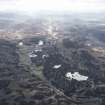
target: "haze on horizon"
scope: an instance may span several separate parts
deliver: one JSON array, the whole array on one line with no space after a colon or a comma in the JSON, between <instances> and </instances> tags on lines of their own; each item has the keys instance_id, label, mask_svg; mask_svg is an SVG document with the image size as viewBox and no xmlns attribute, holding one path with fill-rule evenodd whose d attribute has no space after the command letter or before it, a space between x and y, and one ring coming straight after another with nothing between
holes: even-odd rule
<instances>
[{"instance_id":1,"label":"haze on horizon","mask_svg":"<svg viewBox=\"0 0 105 105\"><path fill-rule=\"evenodd\" d=\"M0 11L16 11L23 12L23 11L28 13L32 12L43 11L53 11L57 12L61 11L62 13L62 11L73 12L97 12L104 11L105 9L105 1L103 0L0 0Z\"/></svg>"}]
</instances>

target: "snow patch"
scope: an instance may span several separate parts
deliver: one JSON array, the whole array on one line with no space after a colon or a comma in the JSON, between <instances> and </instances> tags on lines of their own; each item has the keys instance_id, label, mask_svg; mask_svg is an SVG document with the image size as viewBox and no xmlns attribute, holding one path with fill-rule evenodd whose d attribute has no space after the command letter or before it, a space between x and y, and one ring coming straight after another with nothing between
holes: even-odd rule
<instances>
[{"instance_id":1,"label":"snow patch","mask_svg":"<svg viewBox=\"0 0 105 105\"><path fill-rule=\"evenodd\" d=\"M23 42L19 42L18 44L19 46L23 46Z\"/></svg>"},{"instance_id":2,"label":"snow patch","mask_svg":"<svg viewBox=\"0 0 105 105\"><path fill-rule=\"evenodd\" d=\"M85 44L88 46L91 46L91 44L89 43Z\"/></svg>"},{"instance_id":3,"label":"snow patch","mask_svg":"<svg viewBox=\"0 0 105 105\"><path fill-rule=\"evenodd\" d=\"M61 67L61 65L54 65L53 68L56 69L57 69Z\"/></svg>"},{"instance_id":4,"label":"snow patch","mask_svg":"<svg viewBox=\"0 0 105 105\"><path fill-rule=\"evenodd\" d=\"M42 57L43 59L49 57L49 55L42 55Z\"/></svg>"},{"instance_id":5,"label":"snow patch","mask_svg":"<svg viewBox=\"0 0 105 105\"><path fill-rule=\"evenodd\" d=\"M39 47L40 46L44 45L44 43L41 39L38 43Z\"/></svg>"},{"instance_id":6,"label":"snow patch","mask_svg":"<svg viewBox=\"0 0 105 105\"><path fill-rule=\"evenodd\" d=\"M35 49L37 50L33 50L36 52L42 52L42 49Z\"/></svg>"},{"instance_id":7,"label":"snow patch","mask_svg":"<svg viewBox=\"0 0 105 105\"><path fill-rule=\"evenodd\" d=\"M29 54L30 59L31 58L36 57L39 55L33 54Z\"/></svg>"},{"instance_id":8,"label":"snow patch","mask_svg":"<svg viewBox=\"0 0 105 105\"><path fill-rule=\"evenodd\" d=\"M69 79L71 80L74 79L78 81L85 81L89 78L86 76L84 76L78 73L79 72L74 72L73 74L70 72L68 72L68 74L67 72L65 76Z\"/></svg>"},{"instance_id":9,"label":"snow patch","mask_svg":"<svg viewBox=\"0 0 105 105\"><path fill-rule=\"evenodd\" d=\"M65 76L70 80L74 79L72 77L72 76L71 72L68 72L68 74L67 72Z\"/></svg>"}]
</instances>

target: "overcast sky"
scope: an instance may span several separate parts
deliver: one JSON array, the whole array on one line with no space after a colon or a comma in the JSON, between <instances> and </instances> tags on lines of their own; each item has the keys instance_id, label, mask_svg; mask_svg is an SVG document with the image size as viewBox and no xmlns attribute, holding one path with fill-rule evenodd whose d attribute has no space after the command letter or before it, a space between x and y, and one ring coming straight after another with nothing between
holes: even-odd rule
<instances>
[{"instance_id":1,"label":"overcast sky","mask_svg":"<svg viewBox=\"0 0 105 105\"><path fill-rule=\"evenodd\" d=\"M80 11L98 11L105 10L105 0L0 0L0 11L6 11L10 10L15 11L29 11L44 10L53 10L55 11L62 10L60 11L65 10Z\"/></svg>"}]
</instances>

